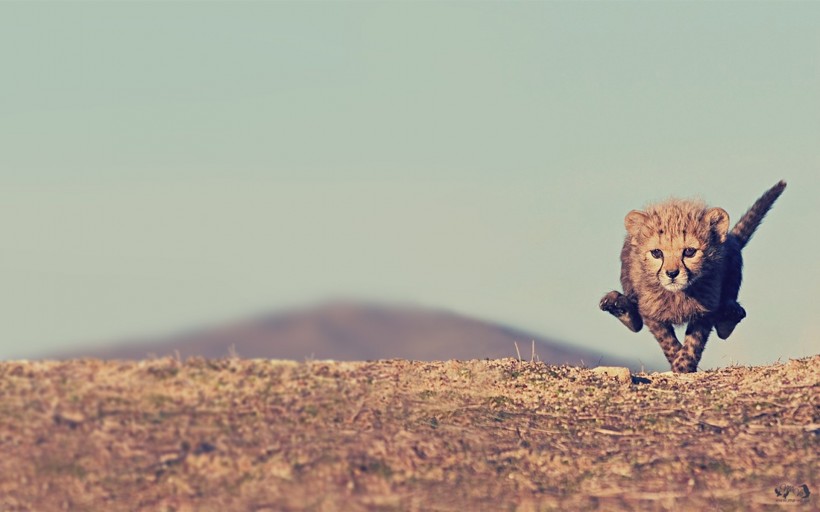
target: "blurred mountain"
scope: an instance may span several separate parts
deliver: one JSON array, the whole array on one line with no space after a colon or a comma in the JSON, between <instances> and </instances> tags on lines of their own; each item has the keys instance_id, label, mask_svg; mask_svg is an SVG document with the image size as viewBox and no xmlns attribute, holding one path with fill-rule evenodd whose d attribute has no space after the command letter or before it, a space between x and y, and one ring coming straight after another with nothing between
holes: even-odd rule
<instances>
[{"instance_id":1,"label":"blurred mountain","mask_svg":"<svg viewBox=\"0 0 820 512\"><path fill-rule=\"evenodd\" d=\"M594 366L605 365L636 366L607 355L574 347L507 327L444 311L406 306L389 306L350 302L333 302L313 308L259 316L223 326L198 330L163 339L128 342L62 354L57 358L94 357L104 359L139 359L179 354L183 359L194 356L221 358L234 355L244 358L290 359L301 361L308 359L356 360L392 359L435 360L517 357L516 343L522 359L531 360L533 339L537 358L548 363Z\"/></svg>"}]
</instances>

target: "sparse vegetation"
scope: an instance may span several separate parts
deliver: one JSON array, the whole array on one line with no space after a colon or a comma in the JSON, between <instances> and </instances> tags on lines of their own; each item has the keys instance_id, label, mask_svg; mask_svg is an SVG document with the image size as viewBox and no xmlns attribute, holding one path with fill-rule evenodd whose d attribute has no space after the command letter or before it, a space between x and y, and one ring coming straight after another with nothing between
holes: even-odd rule
<instances>
[{"instance_id":1,"label":"sparse vegetation","mask_svg":"<svg viewBox=\"0 0 820 512\"><path fill-rule=\"evenodd\" d=\"M584 369L514 359L432 362L396 360L355 363L251 360L160 359L140 362L69 361L0 363L0 511L102 510L201 511L218 510L411 510L667 510L765 510L778 503L775 487L807 485L812 494L800 502L820 508L818 386L820 356L761 368L734 367L688 375L655 374L634 376L626 382Z\"/></svg>"}]
</instances>

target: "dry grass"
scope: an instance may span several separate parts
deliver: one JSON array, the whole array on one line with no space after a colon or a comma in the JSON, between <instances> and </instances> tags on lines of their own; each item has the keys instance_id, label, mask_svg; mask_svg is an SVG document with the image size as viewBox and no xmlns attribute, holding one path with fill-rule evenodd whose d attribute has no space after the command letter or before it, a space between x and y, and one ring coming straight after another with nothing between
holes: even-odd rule
<instances>
[{"instance_id":1,"label":"dry grass","mask_svg":"<svg viewBox=\"0 0 820 512\"><path fill-rule=\"evenodd\" d=\"M767 510L798 504L800 509L820 509L818 383L820 356L767 367L735 367L683 376L656 374L636 376L629 383L587 370L512 359L431 363L400 360L354 363L192 359L184 363L172 358L133 363L92 361L0 363L0 511L232 510L355 510L558 510L581 509L632 510ZM783 484L807 484L814 494L798 502L778 502L773 488Z\"/></svg>"}]
</instances>

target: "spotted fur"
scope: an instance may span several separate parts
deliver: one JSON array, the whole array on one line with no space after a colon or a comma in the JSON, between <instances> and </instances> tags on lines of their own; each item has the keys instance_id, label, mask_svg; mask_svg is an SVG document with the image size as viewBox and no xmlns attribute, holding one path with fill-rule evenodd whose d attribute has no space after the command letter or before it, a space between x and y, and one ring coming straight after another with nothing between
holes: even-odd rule
<instances>
[{"instance_id":1,"label":"spotted fur","mask_svg":"<svg viewBox=\"0 0 820 512\"><path fill-rule=\"evenodd\" d=\"M633 332L639 332L644 324L657 340L673 371L681 373L695 372L712 329L716 329L720 339L726 339L747 313L737 301L742 276L742 250L786 186L783 180L759 198L730 231L728 213L721 208L707 207L702 201L673 199L649 206L645 211L632 210L624 220L627 233L621 252L621 281L624 292L611 291L600 300L600 308L614 315ZM673 326L687 323L685 343L678 342Z\"/></svg>"}]
</instances>

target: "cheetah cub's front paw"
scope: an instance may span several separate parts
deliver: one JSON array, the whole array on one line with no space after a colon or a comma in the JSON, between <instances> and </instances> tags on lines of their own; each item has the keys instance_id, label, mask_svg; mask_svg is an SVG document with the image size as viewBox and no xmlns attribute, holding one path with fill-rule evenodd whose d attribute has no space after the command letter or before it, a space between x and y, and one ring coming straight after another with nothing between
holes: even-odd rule
<instances>
[{"instance_id":1,"label":"cheetah cub's front paw","mask_svg":"<svg viewBox=\"0 0 820 512\"><path fill-rule=\"evenodd\" d=\"M629 300L622 294L613 290L605 295L599 302L599 306L601 310L608 312L617 317L619 317L625 314L629 311Z\"/></svg>"},{"instance_id":2,"label":"cheetah cub's front paw","mask_svg":"<svg viewBox=\"0 0 820 512\"><path fill-rule=\"evenodd\" d=\"M736 302L734 301L723 305L718 312L715 324L716 331L719 338L725 340L730 336L738 323L746 317L746 310Z\"/></svg>"},{"instance_id":3,"label":"cheetah cub's front paw","mask_svg":"<svg viewBox=\"0 0 820 512\"><path fill-rule=\"evenodd\" d=\"M604 311L608 312L617 318L628 328L634 332L640 331L643 325L643 320L638 311L636 304L631 301L625 296L619 292L613 290L605 295L599 302L599 308Z\"/></svg>"}]
</instances>

